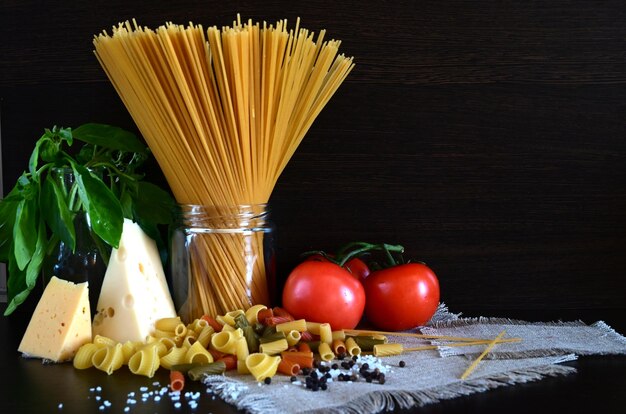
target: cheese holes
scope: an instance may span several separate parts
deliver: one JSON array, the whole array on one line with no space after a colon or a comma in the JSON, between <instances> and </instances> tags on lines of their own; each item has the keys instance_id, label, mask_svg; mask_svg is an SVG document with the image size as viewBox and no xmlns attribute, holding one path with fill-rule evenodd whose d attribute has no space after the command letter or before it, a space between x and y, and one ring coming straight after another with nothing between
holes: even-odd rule
<instances>
[{"instance_id":1,"label":"cheese holes","mask_svg":"<svg viewBox=\"0 0 626 414\"><path fill-rule=\"evenodd\" d=\"M125 247L121 246L119 246L117 253L118 260L121 261L125 261L127 256L127 253Z\"/></svg>"},{"instance_id":2,"label":"cheese holes","mask_svg":"<svg viewBox=\"0 0 626 414\"><path fill-rule=\"evenodd\" d=\"M123 300L123 306L127 308L132 308L134 305L134 296L131 294L126 294Z\"/></svg>"}]
</instances>

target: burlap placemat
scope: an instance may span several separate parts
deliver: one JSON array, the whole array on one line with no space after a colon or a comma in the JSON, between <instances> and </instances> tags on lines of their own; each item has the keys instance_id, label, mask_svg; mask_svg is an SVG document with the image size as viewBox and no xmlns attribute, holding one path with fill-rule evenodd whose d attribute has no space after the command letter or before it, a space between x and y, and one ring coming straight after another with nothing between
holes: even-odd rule
<instances>
[{"instance_id":1,"label":"burlap placemat","mask_svg":"<svg viewBox=\"0 0 626 414\"><path fill-rule=\"evenodd\" d=\"M498 344L493 350L497 357L483 360L467 379L461 380L461 376L472 362L472 357L486 346L463 348L441 348L436 350L413 352L378 359L371 356L363 357L359 363L368 362L372 366L379 364L385 375L384 385L375 381L368 383L362 378L355 382L329 380L327 391L315 391L306 388L303 382L292 383L287 376L276 375L269 385L257 383L252 377L233 374L206 377L204 381L218 397L240 409L252 413L364 413L372 413L401 408L409 408L509 385L538 380L547 376L563 375L575 372L574 368L560 363L575 360L578 355L603 354L626 354L626 339L601 322L591 325L578 322L534 323L491 318L462 318L447 311L442 305L429 325L420 330L425 333L442 335L492 338L505 329L508 337L519 336L523 340L519 343ZM390 342L402 343L407 348L427 344L423 339L395 337ZM337 373L348 371L340 369L331 371L336 378ZM406 367L400 367L400 361L405 361Z\"/></svg>"}]
</instances>

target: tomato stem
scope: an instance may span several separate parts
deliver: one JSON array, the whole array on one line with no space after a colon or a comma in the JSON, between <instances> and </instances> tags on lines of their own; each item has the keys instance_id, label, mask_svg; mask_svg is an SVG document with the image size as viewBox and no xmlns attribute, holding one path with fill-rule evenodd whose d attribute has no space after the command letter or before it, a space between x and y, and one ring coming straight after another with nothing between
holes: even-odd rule
<instances>
[{"instance_id":1,"label":"tomato stem","mask_svg":"<svg viewBox=\"0 0 626 414\"><path fill-rule=\"evenodd\" d=\"M391 263L391 265L395 265L396 262L391 253L392 252L402 253L404 251L404 247L400 245L392 245L384 243L382 244L376 244L361 242L356 242L349 244L355 246L360 246L360 247L350 251L343 256L336 257L336 261L339 265L343 267L349 260L362 254L367 252L374 251L384 251L387 257ZM347 247L340 250L343 252L347 251Z\"/></svg>"}]
</instances>

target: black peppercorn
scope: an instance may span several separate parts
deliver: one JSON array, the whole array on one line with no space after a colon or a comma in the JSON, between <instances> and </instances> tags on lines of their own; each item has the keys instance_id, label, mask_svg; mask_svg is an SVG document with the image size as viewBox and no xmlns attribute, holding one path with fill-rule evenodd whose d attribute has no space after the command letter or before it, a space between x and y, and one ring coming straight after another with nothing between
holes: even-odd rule
<instances>
[{"instance_id":1,"label":"black peppercorn","mask_svg":"<svg viewBox=\"0 0 626 414\"><path fill-rule=\"evenodd\" d=\"M267 377L264 379L264 383L268 385L271 384L272 379L270 378L272 377Z\"/></svg>"},{"instance_id":2,"label":"black peppercorn","mask_svg":"<svg viewBox=\"0 0 626 414\"><path fill-rule=\"evenodd\" d=\"M333 363L331 367L334 371L335 370L338 369L339 365L337 363Z\"/></svg>"},{"instance_id":3,"label":"black peppercorn","mask_svg":"<svg viewBox=\"0 0 626 414\"><path fill-rule=\"evenodd\" d=\"M291 382L293 382L297 381L297 377L295 376L291 376L290 379Z\"/></svg>"},{"instance_id":4,"label":"black peppercorn","mask_svg":"<svg viewBox=\"0 0 626 414\"><path fill-rule=\"evenodd\" d=\"M405 361L401 360L403 361L399 361L399 366L401 367L405 367L406 365Z\"/></svg>"},{"instance_id":5,"label":"black peppercorn","mask_svg":"<svg viewBox=\"0 0 626 414\"><path fill-rule=\"evenodd\" d=\"M303 375L309 375L311 371L311 369L306 367L301 370Z\"/></svg>"},{"instance_id":6,"label":"black peppercorn","mask_svg":"<svg viewBox=\"0 0 626 414\"><path fill-rule=\"evenodd\" d=\"M320 385L320 389L323 390L327 390L328 387L326 383L324 383Z\"/></svg>"},{"instance_id":7,"label":"black peppercorn","mask_svg":"<svg viewBox=\"0 0 626 414\"><path fill-rule=\"evenodd\" d=\"M372 378L371 377L367 377L366 380L367 383L371 383L372 382Z\"/></svg>"},{"instance_id":8,"label":"black peppercorn","mask_svg":"<svg viewBox=\"0 0 626 414\"><path fill-rule=\"evenodd\" d=\"M356 355L355 354L352 358L352 360L356 362L358 360L358 356Z\"/></svg>"}]
</instances>

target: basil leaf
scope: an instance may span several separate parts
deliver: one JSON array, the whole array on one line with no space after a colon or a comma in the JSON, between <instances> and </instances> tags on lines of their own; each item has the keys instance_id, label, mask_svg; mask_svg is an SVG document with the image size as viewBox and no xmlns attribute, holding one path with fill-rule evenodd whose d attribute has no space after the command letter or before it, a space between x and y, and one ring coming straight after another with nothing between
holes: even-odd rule
<instances>
[{"instance_id":1,"label":"basil leaf","mask_svg":"<svg viewBox=\"0 0 626 414\"><path fill-rule=\"evenodd\" d=\"M43 137L37 141L34 149L29 159L29 171L33 176L36 175L37 167L37 166L39 162L39 156L40 148L42 144L47 138Z\"/></svg>"},{"instance_id":2,"label":"basil leaf","mask_svg":"<svg viewBox=\"0 0 626 414\"><path fill-rule=\"evenodd\" d=\"M8 267L7 294L8 298L8 306L4 313L5 316L11 314L19 305L25 301L30 292L26 284L25 271L19 269L16 262L13 249L11 249Z\"/></svg>"},{"instance_id":3,"label":"basil leaf","mask_svg":"<svg viewBox=\"0 0 626 414\"><path fill-rule=\"evenodd\" d=\"M122 209L119 201L103 182L94 175L90 173L88 169L73 162L72 167L74 171L78 185L78 194L90 218L92 228L96 234L102 238L107 243L113 247L118 248L121 235L123 226L123 218Z\"/></svg>"},{"instance_id":4,"label":"basil leaf","mask_svg":"<svg viewBox=\"0 0 626 414\"><path fill-rule=\"evenodd\" d=\"M120 128L103 124L89 123L80 126L71 132L73 137L84 142L112 149L128 152L148 153L147 147L139 140L135 134Z\"/></svg>"},{"instance_id":5,"label":"basil leaf","mask_svg":"<svg viewBox=\"0 0 626 414\"><path fill-rule=\"evenodd\" d=\"M24 270L34 253L37 241L36 214L37 203L34 198L29 200L25 199L19 202L16 212L16 221L13 229L14 247L14 253L17 265L20 270Z\"/></svg>"},{"instance_id":6,"label":"basil leaf","mask_svg":"<svg viewBox=\"0 0 626 414\"><path fill-rule=\"evenodd\" d=\"M173 223L173 214L176 207L176 203L169 193L152 183L140 181L137 186L137 191L136 196L133 201L136 215L143 218L141 220L156 224L169 224Z\"/></svg>"},{"instance_id":7,"label":"basil leaf","mask_svg":"<svg viewBox=\"0 0 626 414\"><path fill-rule=\"evenodd\" d=\"M123 213L124 217L127 218L132 219L133 217L133 202L132 198L128 192L124 192L121 197L120 200Z\"/></svg>"},{"instance_id":8,"label":"basil leaf","mask_svg":"<svg viewBox=\"0 0 626 414\"><path fill-rule=\"evenodd\" d=\"M68 145L72 146L73 142L73 135L71 129L72 128L60 128L57 133L59 137L63 140L67 141Z\"/></svg>"},{"instance_id":9,"label":"basil leaf","mask_svg":"<svg viewBox=\"0 0 626 414\"><path fill-rule=\"evenodd\" d=\"M26 269L26 276L25 278L27 287L30 291L34 287L41 270L46 251L47 243L45 222L43 218L40 218L39 223L36 247L32 257Z\"/></svg>"},{"instance_id":10,"label":"basil leaf","mask_svg":"<svg viewBox=\"0 0 626 414\"><path fill-rule=\"evenodd\" d=\"M24 199L19 193L16 186L4 199L0 200L0 262L8 262L11 254L11 249L13 245L13 232L17 209L19 202Z\"/></svg>"},{"instance_id":11,"label":"basil leaf","mask_svg":"<svg viewBox=\"0 0 626 414\"><path fill-rule=\"evenodd\" d=\"M74 251L76 242L75 229L72 216L66 201L66 196L56 181L48 174L43 184L40 202L40 208L47 224L55 235Z\"/></svg>"}]
</instances>

